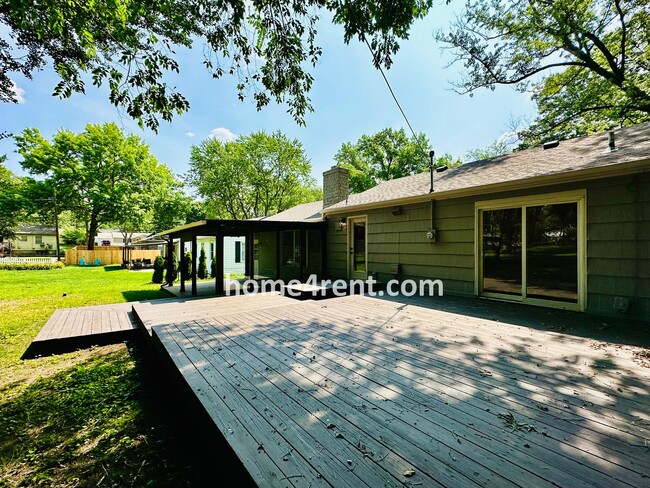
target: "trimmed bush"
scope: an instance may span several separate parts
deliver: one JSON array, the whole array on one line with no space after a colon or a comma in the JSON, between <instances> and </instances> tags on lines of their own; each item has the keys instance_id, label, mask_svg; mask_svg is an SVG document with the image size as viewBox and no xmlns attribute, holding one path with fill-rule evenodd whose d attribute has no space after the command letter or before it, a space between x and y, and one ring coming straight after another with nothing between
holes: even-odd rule
<instances>
[{"instance_id":1,"label":"trimmed bush","mask_svg":"<svg viewBox=\"0 0 650 488\"><path fill-rule=\"evenodd\" d=\"M210 277L212 278L216 278L216 257L214 256L212 256L211 267Z\"/></svg>"},{"instance_id":2,"label":"trimmed bush","mask_svg":"<svg viewBox=\"0 0 650 488\"><path fill-rule=\"evenodd\" d=\"M207 276L207 260L204 247L204 243L203 245L202 243L200 252L198 268L197 273L199 279L205 279Z\"/></svg>"},{"instance_id":3,"label":"trimmed bush","mask_svg":"<svg viewBox=\"0 0 650 488\"><path fill-rule=\"evenodd\" d=\"M167 283L172 282L172 283L176 281L178 277L179 267L177 256L174 252L171 258L173 261L173 272L172 277L169 276L169 272L168 269L165 273L165 280Z\"/></svg>"},{"instance_id":4,"label":"trimmed bush","mask_svg":"<svg viewBox=\"0 0 650 488\"><path fill-rule=\"evenodd\" d=\"M191 252L187 251L183 258L183 262L181 268L182 277L186 281L192 278L192 261L193 257Z\"/></svg>"},{"instance_id":5,"label":"trimmed bush","mask_svg":"<svg viewBox=\"0 0 650 488\"><path fill-rule=\"evenodd\" d=\"M62 261L58 261L53 263L0 263L0 270L40 270L61 269L65 266Z\"/></svg>"},{"instance_id":6,"label":"trimmed bush","mask_svg":"<svg viewBox=\"0 0 650 488\"><path fill-rule=\"evenodd\" d=\"M165 262L164 258L160 255L155 258L153 266L154 270L152 278L152 282L159 284L163 282L163 280L165 269Z\"/></svg>"}]
</instances>

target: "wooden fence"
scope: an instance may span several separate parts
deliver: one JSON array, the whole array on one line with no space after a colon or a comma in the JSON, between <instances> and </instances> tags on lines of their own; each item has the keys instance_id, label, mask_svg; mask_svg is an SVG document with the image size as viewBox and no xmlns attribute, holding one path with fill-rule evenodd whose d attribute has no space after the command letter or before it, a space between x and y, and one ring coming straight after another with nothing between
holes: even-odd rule
<instances>
[{"instance_id":1,"label":"wooden fence","mask_svg":"<svg viewBox=\"0 0 650 488\"><path fill-rule=\"evenodd\" d=\"M99 246L92 250L75 248L66 250L66 256L65 260L66 264L78 265L82 257L87 265L94 263L96 259L100 259L100 265L122 264L123 258L123 248L114 246ZM130 249L130 259L151 259L152 261L161 253L157 250L150 250Z\"/></svg>"}]
</instances>

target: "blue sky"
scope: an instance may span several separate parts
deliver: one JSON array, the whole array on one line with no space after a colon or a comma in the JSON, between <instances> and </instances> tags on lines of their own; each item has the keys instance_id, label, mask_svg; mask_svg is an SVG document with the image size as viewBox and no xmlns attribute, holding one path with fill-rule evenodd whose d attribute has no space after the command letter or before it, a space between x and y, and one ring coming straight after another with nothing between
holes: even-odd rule
<instances>
[{"instance_id":1,"label":"blue sky","mask_svg":"<svg viewBox=\"0 0 650 488\"><path fill-rule=\"evenodd\" d=\"M35 74L34 79L13 78L21 94L22 104L1 104L0 130L18 133L28 127L36 127L49 139L60 127L81 132L87 123L117 122L125 131L137 134L150 146L153 154L179 175L188 170L190 149L217 128L220 134L247 134L259 130L272 131L279 130L301 142L312 164L314 177L320 182L322 173L334 163L333 156L344 142L355 142L361 135L374 133L386 127L401 128L406 125L379 72L374 69L368 48L357 41L345 46L341 28L323 20L320 26L318 40L323 49L323 56L313 72L315 81L310 95L315 111L307 115L305 127L298 126L286 112L286 107L273 104L258 113L252 100L237 101L234 78L214 80L201 64L202 52L200 44L192 51L180 51L181 74L171 80L190 101L190 110L170 123L162 122L158 134L138 128L136 123L117 111L108 101L105 90L92 87L89 82L85 95L77 94L64 101L50 95L57 78L50 69ZM477 92L473 97L457 95L452 89L450 81L458 80L462 66L458 64L446 68L451 59L450 53L442 51L433 38L434 30L446 27L453 14L451 8L442 6L412 27L410 39L402 42L393 66L386 74L415 131L425 133L438 155L448 153L462 158L468 150L487 146L506 132L511 118L534 116L535 108L528 95L505 87ZM19 158L10 139L0 143L0 154L8 154L8 168L20 174Z\"/></svg>"}]
</instances>

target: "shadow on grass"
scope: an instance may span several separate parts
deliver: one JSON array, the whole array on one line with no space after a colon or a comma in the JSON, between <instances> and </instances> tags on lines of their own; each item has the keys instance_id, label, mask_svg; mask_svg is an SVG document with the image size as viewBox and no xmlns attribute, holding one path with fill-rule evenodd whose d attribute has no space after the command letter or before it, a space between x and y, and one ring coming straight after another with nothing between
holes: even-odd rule
<instances>
[{"instance_id":1,"label":"shadow on grass","mask_svg":"<svg viewBox=\"0 0 650 488\"><path fill-rule=\"evenodd\" d=\"M157 377L146 352L133 346L104 353L99 348L92 358L49 377L38 379L20 394L0 403L0 477L11 485L29 486L45 484L55 486L205 486L214 477L214 472L207 473L206 466L214 467L214 459L208 464L207 451L188 439L192 432L171 416L170 399L164 397L166 389Z\"/></svg>"},{"instance_id":2,"label":"shadow on grass","mask_svg":"<svg viewBox=\"0 0 650 488\"><path fill-rule=\"evenodd\" d=\"M162 289L153 289L151 290L123 291L122 294L126 300L126 301L131 302L150 300L160 299L165 298L171 298L175 296L166 290Z\"/></svg>"},{"instance_id":3,"label":"shadow on grass","mask_svg":"<svg viewBox=\"0 0 650 488\"><path fill-rule=\"evenodd\" d=\"M124 269L121 265L106 265L108 266L104 266L104 271L109 272L116 271L120 271Z\"/></svg>"}]
</instances>

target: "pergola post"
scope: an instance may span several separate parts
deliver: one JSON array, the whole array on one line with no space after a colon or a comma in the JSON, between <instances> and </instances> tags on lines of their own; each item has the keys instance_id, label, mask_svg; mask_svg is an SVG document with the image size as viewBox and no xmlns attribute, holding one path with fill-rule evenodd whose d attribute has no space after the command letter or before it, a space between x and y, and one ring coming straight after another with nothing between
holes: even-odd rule
<instances>
[{"instance_id":1,"label":"pergola post","mask_svg":"<svg viewBox=\"0 0 650 488\"><path fill-rule=\"evenodd\" d=\"M194 233L192 236L192 267L191 265L192 272L191 283L192 289L191 293L193 297L197 295L197 250L198 246L197 241L197 237Z\"/></svg>"},{"instance_id":2,"label":"pergola post","mask_svg":"<svg viewBox=\"0 0 650 488\"><path fill-rule=\"evenodd\" d=\"M276 280L280 279L281 271L281 240L280 231L276 229L275 233L276 237L276 274L275 278Z\"/></svg>"},{"instance_id":3,"label":"pergola post","mask_svg":"<svg viewBox=\"0 0 650 488\"><path fill-rule=\"evenodd\" d=\"M182 237L180 240L179 252L180 266L180 292L185 292L185 271L186 267L184 246L185 248L185 242Z\"/></svg>"},{"instance_id":4,"label":"pergola post","mask_svg":"<svg viewBox=\"0 0 650 488\"><path fill-rule=\"evenodd\" d=\"M224 239L221 233L217 232L216 237L216 257L215 255L216 262L215 269L216 273L215 280L215 295L224 295Z\"/></svg>"},{"instance_id":5,"label":"pergola post","mask_svg":"<svg viewBox=\"0 0 650 488\"><path fill-rule=\"evenodd\" d=\"M252 229L249 229L246 236L246 274L249 279L253 280L255 275L254 264L254 233Z\"/></svg>"},{"instance_id":6,"label":"pergola post","mask_svg":"<svg viewBox=\"0 0 650 488\"><path fill-rule=\"evenodd\" d=\"M169 287L173 286L173 276L174 264L173 260L174 252L174 244L173 239L170 235L167 245L167 269L168 283L167 283Z\"/></svg>"},{"instance_id":7,"label":"pergola post","mask_svg":"<svg viewBox=\"0 0 650 488\"><path fill-rule=\"evenodd\" d=\"M305 281L305 273L307 257L306 255L307 251L307 233L306 229L302 228L299 230L300 240L300 254L299 273L300 281L303 282Z\"/></svg>"}]
</instances>

